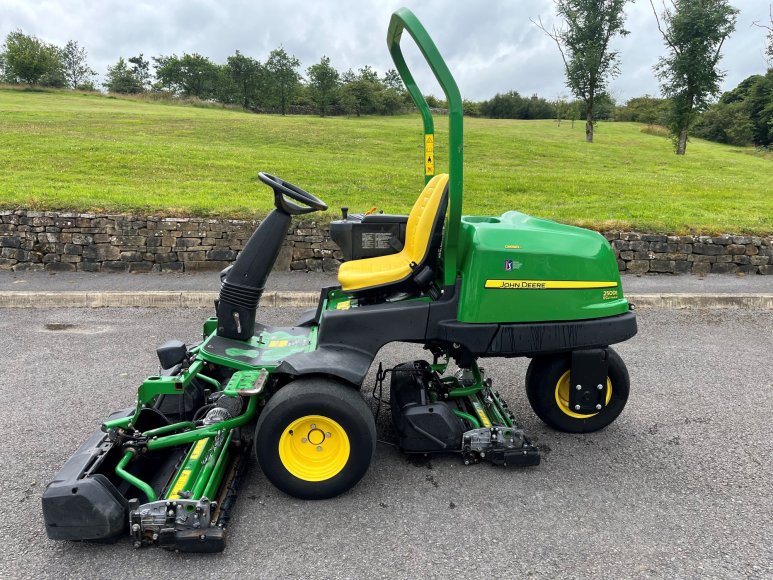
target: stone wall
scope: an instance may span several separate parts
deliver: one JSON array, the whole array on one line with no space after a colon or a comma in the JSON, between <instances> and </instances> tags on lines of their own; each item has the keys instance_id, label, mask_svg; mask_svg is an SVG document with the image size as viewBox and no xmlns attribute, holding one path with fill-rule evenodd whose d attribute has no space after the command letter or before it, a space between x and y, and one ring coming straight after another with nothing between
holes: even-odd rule
<instances>
[{"instance_id":1,"label":"stone wall","mask_svg":"<svg viewBox=\"0 0 773 580\"><path fill-rule=\"evenodd\" d=\"M0 270L72 271L159 272L190 272L222 269L231 263L259 223L254 221L197 218L169 218L0 210ZM287 270L336 271L341 253L329 238L329 228L309 221L294 222L285 241L276 264L277 269Z\"/></svg>"},{"instance_id":2,"label":"stone wall","mask_svg":"<svg viewBox=\"0 0 773 580\"><path fill-rule=\"evenodd\" d=\"M257 225L258 221L194 218L169 218L0 210L0 270L164 272L190 272L222 269L233 261ZM773 274L773 237L725 236L671 236L624 232L605 232L605 236L615 249L620 270L638 274L649 272L705 274L710 272L721 273ZM275 267L281 270L337 271L341 254L330 238L328 226L314 221L295 221L287 236Z\"/></svg>"},{"instance_id":3,"label":"stone wall","mask_svg":"<svg viewBox=\"0 0 773 580\"><path fill-rule=\"evenodd\" d=\"M673 236L646 234L631 232L605 232L604 236L609 240L618 258L618 266L621 271L637 274L642 274L647 272L704 275L710 273L736 273L773 275L773 237L760 237L731 235L711 236Z\"/></svg>"}]
</instances>

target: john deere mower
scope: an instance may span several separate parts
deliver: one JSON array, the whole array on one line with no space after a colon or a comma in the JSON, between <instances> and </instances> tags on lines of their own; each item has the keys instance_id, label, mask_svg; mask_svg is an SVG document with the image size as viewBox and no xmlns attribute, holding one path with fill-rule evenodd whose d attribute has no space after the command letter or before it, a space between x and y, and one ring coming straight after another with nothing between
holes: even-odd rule
<instances>
[{"instance_id":1,"label":"john deere mower","mask_svg":"<svg viewBox=\"0 0 773 580\"><path fill-rule=\"evenodd\" d=\"M394 63L423 120L425 186L409 215L348 215L330 225L346 259L338 273L338 285L322 289L318 304L291 327L270 327L255 321L258 303L293 217L328 208L319 198L273 175L261 172L258 178L272 189L275 208L259 225L234 263L223 271L214 317L204 322L202 340L192 344L171 340L157 349L161 371L140 384L134 406L111 414L64 465L42 496L47 535L52 539L106 541L128 534L136 547L155 544L171 550L213 552L223 550L229 515L246 460L253 453L267 479L283 492L304 499L329 499L352 488L364 476L374 455L377 435L373 413L359 392L380 348L395 341L424 345L428 358L377 371L377 385L389 377L391 414L400 448L407 453L454 453L467 465L484 461L503 466L537 466L540 454L478 363L479 357L531 357L525 386L532 409L550 428L573 433L593 432L610 424L622 411L629 393L629 377L623 361L610 346L636 335L636 319L624 297L613 250L600 234L510 211L498 216L462 216L463 180L463 104L456 83L425 28L407 8L393 13L386 40ZM400 43L405 31L413 38L446 95L449 108L448 173L435 174L433 115L406 65Z\"/></svg>"}]
</instances>

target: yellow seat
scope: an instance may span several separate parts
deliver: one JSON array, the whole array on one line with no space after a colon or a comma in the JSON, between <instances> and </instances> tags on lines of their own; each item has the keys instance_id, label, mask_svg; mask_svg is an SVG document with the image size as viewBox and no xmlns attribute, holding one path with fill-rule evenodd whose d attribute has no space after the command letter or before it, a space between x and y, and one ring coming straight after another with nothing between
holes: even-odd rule
<instances>
[{"instance_id":1,"label":"yellow seat","mask_svg":"<svg viewBox=\"0 0 773 580\"><path fill-rule=\"evenodd\" d=\"M360 291L364 289L390 285L407 280L418 266L422 265L427 259L434 227L438 219L442 221L445 216L439 214L446 191L449 178L448 174L439 174L432 178L427 184L414 205L409 215L406 227L405 245L399 253L377 257L355 260L343 263L338 271L338 279L344 291Z\"/></svg>"}]
</instances>

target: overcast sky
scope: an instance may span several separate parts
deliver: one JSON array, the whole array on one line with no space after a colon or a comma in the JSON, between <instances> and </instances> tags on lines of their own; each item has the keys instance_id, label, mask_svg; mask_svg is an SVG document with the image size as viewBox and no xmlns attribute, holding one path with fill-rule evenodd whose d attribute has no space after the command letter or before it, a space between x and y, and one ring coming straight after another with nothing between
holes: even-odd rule
<instances>
[{"instance_id":1,"label":"overcast sky","mask_svg":"<svg viewBox=\"0 0 773 580\"><path fill-rule=\"evenodd\" d=\"M237 50L263 61L270 50L280 45L300 59L304 70L325 54L340 71L369 64L382 73L392 66L385 40L389 16L394 9L407 5L417 14L434 39L454 75L464 97L478 101L509 90L552 98L568 92L564 84L561 58L553 42L528 20L541 16L545 23L554 20L553 0L488 0L484 1L430 0L315 0L253 0L248 2L225 0L43 0L0 0L0 40L10 31L19 28L46 41L63 46L71 38L88 50L90 65L103 77L105 70L121 56L128 57L144 52L145 57L196 51L220 63ZM614 42L621 53L621 75L610 84L611 93L618 100L660 92L651 68L664 50L648 0L637 0L626 8L629 36ZM723 89L732 88L749 75L765 71L764 53L765 31L751 26L754 20L767 20L769 3L765 0L732 0L732 4L740 10L736 31L726 43L721 67L728 72ZM441 95L428 70L420 68L418 53L404 48L423 92Z\"/></svg>"}]
</instances>

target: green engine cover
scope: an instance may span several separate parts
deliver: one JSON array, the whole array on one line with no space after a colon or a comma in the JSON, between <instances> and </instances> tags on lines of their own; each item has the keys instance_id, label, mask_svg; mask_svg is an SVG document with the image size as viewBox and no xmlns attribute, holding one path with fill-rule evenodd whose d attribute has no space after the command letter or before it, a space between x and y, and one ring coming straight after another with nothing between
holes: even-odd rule
<instances>
[{"instance_id":1,"label":"green engine cover","mask_svg":"<svg viewBox=\"0 0 773 580\"><path fill-rule=\"evenodd\" d=\"M469 323L507 323L578 320L612 316L628 312L629 306L623 295L617 263L612 249L604 237L593 231L536 218L511 210L498 217L464 216L461 221L460 242L460 257L462 280L458 320Z\"/></svg>"}]
</instances>

